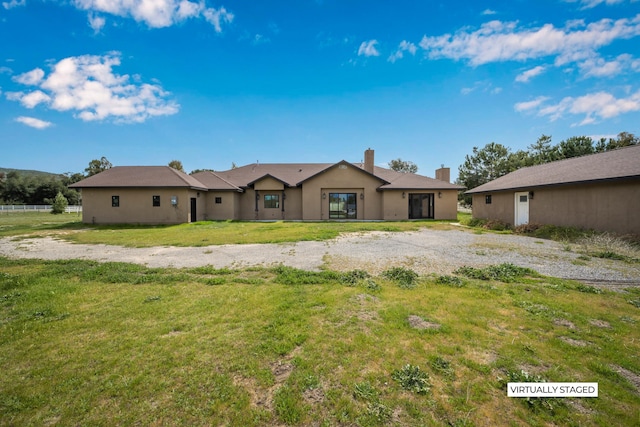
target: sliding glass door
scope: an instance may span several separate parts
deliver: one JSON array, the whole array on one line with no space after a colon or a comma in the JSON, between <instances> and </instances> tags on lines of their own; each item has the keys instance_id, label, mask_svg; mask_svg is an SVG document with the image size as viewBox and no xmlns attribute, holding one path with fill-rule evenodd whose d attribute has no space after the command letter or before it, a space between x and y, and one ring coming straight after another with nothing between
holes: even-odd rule
<instances>
[{"instance_id":1,"label":"sliding glass door","mask_svg":"<svg viewBox=\"0 0 640 427\"><path fill-rule=\"evenodd\" d=\"M357 219L357 200L356 193L329 193L329 219Z\"/></svg>"}]
</instances>

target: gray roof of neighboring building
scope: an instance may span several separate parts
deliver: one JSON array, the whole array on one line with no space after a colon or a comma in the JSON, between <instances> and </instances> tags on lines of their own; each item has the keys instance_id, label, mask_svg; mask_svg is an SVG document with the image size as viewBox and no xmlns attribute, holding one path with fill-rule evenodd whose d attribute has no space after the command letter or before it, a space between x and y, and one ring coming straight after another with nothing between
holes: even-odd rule
<instances>
[{"instance_id":1,"label":"gray roof of neighboring building","mask_svg":"<svg viewBox=\"0 0 640 427\"><path fill-rule=\"evenodd\" d=\"M466 192L468 194L558 185L633 178L640 178L640 144L595 154L571 158L520 169L477 187Z\"/></svg>"},{"instance_id":2,"label":"gray roof of neighboring building","mask_svg":"<svg viewBox=\"0 0 640 427\"><path fill-rule=\"evenodd\" d=\"M68 187L73 188L91 188L128 187L132 188L147 187L179 187L196 189L201 190L208 190L205 185L193 177L168 166L116 166L73 184Z\"/></svg>"}]
</instances>

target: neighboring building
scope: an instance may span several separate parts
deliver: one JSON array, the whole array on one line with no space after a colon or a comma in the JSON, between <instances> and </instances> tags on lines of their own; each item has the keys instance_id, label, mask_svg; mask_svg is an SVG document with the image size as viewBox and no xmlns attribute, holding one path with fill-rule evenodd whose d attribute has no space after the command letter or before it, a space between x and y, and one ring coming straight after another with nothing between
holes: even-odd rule
<instances>
[{"instance_id":1,"label":"neighboring building","mask_svg":"<svg viewBox=\"0 0 640 427\"><path fill-rule=\"evenodd\" d=\"M138 223L161 224L178 223L207 220L370 220L445 219L457 219L457 194L463 187L449 182L449 168L442 168L436 171L437 179L409 173L403 173L374 166L374 150L365 151L364 164L355 164L344 161L333 164L252 164L220 172L209 171L188 175L165 166L142 166L114 167L70 186L82 190L83 206L83 223Z\"/></svg>"},{"instance_id":2,"label":"neighboring building","mask_svg":"<svg viewBox=\"0 0 640 427\"><path fill-rule=\"evenodd\" d=\"M465 192L472 195L473 218L500 220L510 225L516 226L529 223L567 226L626 234L640 235L640 144L596 154L562 160L521 169Z\"/></svg>"}]
</instances>

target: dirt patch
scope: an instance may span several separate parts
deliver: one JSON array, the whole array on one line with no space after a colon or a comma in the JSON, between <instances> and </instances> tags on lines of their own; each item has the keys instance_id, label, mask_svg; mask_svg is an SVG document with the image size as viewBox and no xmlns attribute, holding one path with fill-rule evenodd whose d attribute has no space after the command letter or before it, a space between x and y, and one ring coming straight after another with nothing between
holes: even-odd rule
<instances>
[{"instance_id":1,"label":"dirt patch","mask_svg":"<svg viewBox=\"0 0 640 427\"><path fill-rule=\"evenodd\" d=\"M573 346L578 347L585 347L589 345L589 343L585 341L575 339L567 337L561 336L563 337L559 337L559 339Z\"/></svg>"},{"instance_id":2,"label":"dirt patch","mask_svg":"<svg viewBox=\"0 0 640 427\"><path fill-rule=\"evenodd\" d=\"M592 325L601 328L611 328L611 327L610 323L602 320L596 319L592 319L588 322Z\"/></svg>"},{"instance_id":3,"label":"dirt patch","mask_svg":"<svg viewBox=\"0 0 640 427\"><path fill-rule=\"evenodd\" d=\"M320 388L315 388L313 389L308 389L303 392L303 397L306 402L310 404L319 404L323 402L325 397L324 391Z\"/></svg>"},{"instance_id":4,"label":"dirt patch","mask_svg":"<svg viewBox=\"0 0 640 427\"><path fill-rule=\"evenodd\" d=\"M411 327L415 329L423 330L427 329L434 330L440 329L441 325L437 323L428 321L419 316L414 315L410 315L407 319Z\"/></svg>"},{"instance_id":5,"label":"dirt patch","mask_svg":"<svg viewBox=\"0 0 640 427\"><path fill-rule=\"evenodd\" d=\"M640 394L640 375L637 374L620 366L611 364L610 367L619 374L632 384L636 391L636 394Z\"/></svg>"},{"instance_id":6,"label":"dirt patch","mask_svg":"<svg viewBox=\"0 0 640 427\"><path fill-rule=\"evenodd\" d=\"M554 325L566 327L570 329L576 329L576 326L570 321L565 319L559 318L560 319L556 319L553 321Z\"/></svg>"}]
</instances>

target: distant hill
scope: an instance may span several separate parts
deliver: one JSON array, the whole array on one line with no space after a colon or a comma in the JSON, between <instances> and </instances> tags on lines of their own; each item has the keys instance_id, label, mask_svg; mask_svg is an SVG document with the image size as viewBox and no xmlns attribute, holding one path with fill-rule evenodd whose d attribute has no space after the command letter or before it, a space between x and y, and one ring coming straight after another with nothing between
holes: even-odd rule
<instances>
[{"instance_id":1,"label":"distant hill","mask_svg":"<svg viewBox=\"0 0 640 427\"><path fill-rule=\"evenodd\" d=\"M0 173L8 174L10 172L17 172L23 176L33 176L56 177L61 177L61 174L52 173L41 171L31 170L27 170L8 168L4 168L0 167Z\"/></svg>"}]
</instances>

